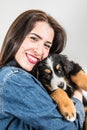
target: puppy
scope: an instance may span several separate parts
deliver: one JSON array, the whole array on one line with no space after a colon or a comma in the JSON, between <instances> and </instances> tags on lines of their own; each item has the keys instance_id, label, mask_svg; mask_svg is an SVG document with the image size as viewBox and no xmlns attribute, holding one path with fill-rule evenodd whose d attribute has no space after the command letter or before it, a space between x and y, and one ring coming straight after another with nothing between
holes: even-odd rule
<instances>
[{"instance_id":1,"label":"puppy","mask_svg":"<svg viewBox=\"0 0 87 130\"><path fill-rule=\"evenodd\" d=\"M73 62L68 60L68 59L65 55L53 54L55 55L50 55L49 57L42 61L36 66L35 67L33 71L35 73L33 73L43 85L46 89L47 91L51 96L53 100L57 103L58 107L58 108L61 113L66 119L70 121L74 121L76 117L76 111L73 103L71 99L70 99L72 96L75 90L79 87L85 90L87 90L87 76L79 65Z\"/></svg>"}]
</instances>

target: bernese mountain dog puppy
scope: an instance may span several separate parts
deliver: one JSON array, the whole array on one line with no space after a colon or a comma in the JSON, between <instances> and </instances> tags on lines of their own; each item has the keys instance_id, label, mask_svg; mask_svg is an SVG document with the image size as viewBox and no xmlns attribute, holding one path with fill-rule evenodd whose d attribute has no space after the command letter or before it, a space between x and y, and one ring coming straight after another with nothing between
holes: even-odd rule
<instances>
[{"instance_id":1,"label":"bernese mountain dog puppy","mask_svg":"<svg viewBox=\"0 0 87 130\"><path fill-rule=\"evenodd\" d=\"M87 75L84 71L80 65L72 61L69 61L68 57L67 59L67 56L60 54L55 54L51 55L47 58L37 64L34 68L32 72L33 75L40 81L52 98L57 104L58 106L58 108L61 113L66 119L70 121L74 121L76 117L76 111L73 103L71 99L69 98L71 98L73 94L76 89L81 88L86 91L87 91ZM86 101L84 103L85 106L87 106L87 100L85 100L87 98L87 97L83 99Z\"/></svg>"}]
</instances>

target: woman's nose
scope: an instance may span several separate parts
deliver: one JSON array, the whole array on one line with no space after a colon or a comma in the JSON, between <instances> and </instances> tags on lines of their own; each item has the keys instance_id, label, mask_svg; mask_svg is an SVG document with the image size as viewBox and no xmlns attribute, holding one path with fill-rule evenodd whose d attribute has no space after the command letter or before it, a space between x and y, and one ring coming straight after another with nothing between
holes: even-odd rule
<instances>
[{"instance_id":1,"label":"woman's nose","mask_svg":"<svg viewBox=\"0 0 87 130\"><path fill-rule=\"evenodd\" d=\"M37 55L42 55L43 53L43 45L37 44L39 45L36 45L34 50Z\"/></svg>"}]
</instances>

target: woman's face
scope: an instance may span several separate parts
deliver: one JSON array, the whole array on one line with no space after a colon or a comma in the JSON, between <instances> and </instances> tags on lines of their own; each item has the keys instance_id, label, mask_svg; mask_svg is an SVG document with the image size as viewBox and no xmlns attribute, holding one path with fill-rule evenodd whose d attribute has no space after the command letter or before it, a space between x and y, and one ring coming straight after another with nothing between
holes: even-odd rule
<instances>
[{"instance_id":1,"label":"woman's face","mask_svg":"<svg viewBox=\"0 0 87 130\"><path fill-rule=\"evenodd\" d=\"M54 37L54 31L50 26L48 23L44 22L36 22L35 26L32 30L25 38L19 49L16 54L15 57L16 60L21 67L27 71L31 71L35 65L35 64L48 56L50 49L51 48Z\"/></svg>"}]
</instances>

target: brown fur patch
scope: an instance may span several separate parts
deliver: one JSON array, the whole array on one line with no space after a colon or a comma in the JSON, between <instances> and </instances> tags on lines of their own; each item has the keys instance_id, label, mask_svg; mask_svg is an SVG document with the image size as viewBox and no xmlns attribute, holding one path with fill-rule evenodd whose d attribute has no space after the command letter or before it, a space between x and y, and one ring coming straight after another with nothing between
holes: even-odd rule
<instances>
[{"instance_id":1,"label":"brown fur patch","mask_svg":"<svg viewBox=\"0 0 87 130\"><path fill-rule=\"evenodd\" d=\"M87 75L84 71L80 70L76 75L71 75L71 80L76 84L78 84L76 85L83 89L87 91Z\"/></svg>"},{"instance_id":2,"label":"brown fur patch","mask_svg":"<svg viewBox=\"0 0 87 130\"><path fill-rule=\"evenodd\" d=\"M57 71L60 67L60 65L58 63L56 66Z\"/></svg>"},{"instance_id":3,"label":"brown fur patch","mask_svg":"<svg viewBox=\"0 0 87 130\"><path fill-rule=\"evenodd\" d=\"M45 85L48 90L51 91L51 86L47 84Z\"/></svg>"},{"instance_id":4,"label":"brown fur patch","mask_svg":"<svg viewBox=\"0 0 87 130\"><path fill-rule=\"evenodd\" d=\"M85 114L86 112L85 121L83 126L83 130L87 130L87 107L85 107Z\"/></svg>"},{"instance_id":5,"label":"brown fur patch","mask_svg":"<svg viewBox=\"0 0 87 130\"><path fill-rule=\"evenodd\" d=\"M53 92L52 92L51 96L52 98L57 104L60 111L65 118L67 118L67 116L70 118L74 116L76 116L76 111L74 105L72 101L68 96L64 90L59 88L60 89L57 89Z\"/></svg>"},{"instance_id":6,"label":"brown fur patch","mask_svg":"<svg viewBox=\"0 0 87 130\"><path fill-rule=\"evenodd\" d=\"M81 130L87 130L87 115L85 118L84 126L83 124L83 129Z\"/></svg>"},{"instance_id":7,"label":"brown fur patch","mask_svg":"<svg viewBox=\"0 0 87 130\"><path fill-rule=\"evenodd\" d=\"M51 70L49 69L45 69L44 71L49 74L51 73Z\"/></svg>"}]
</instances>

